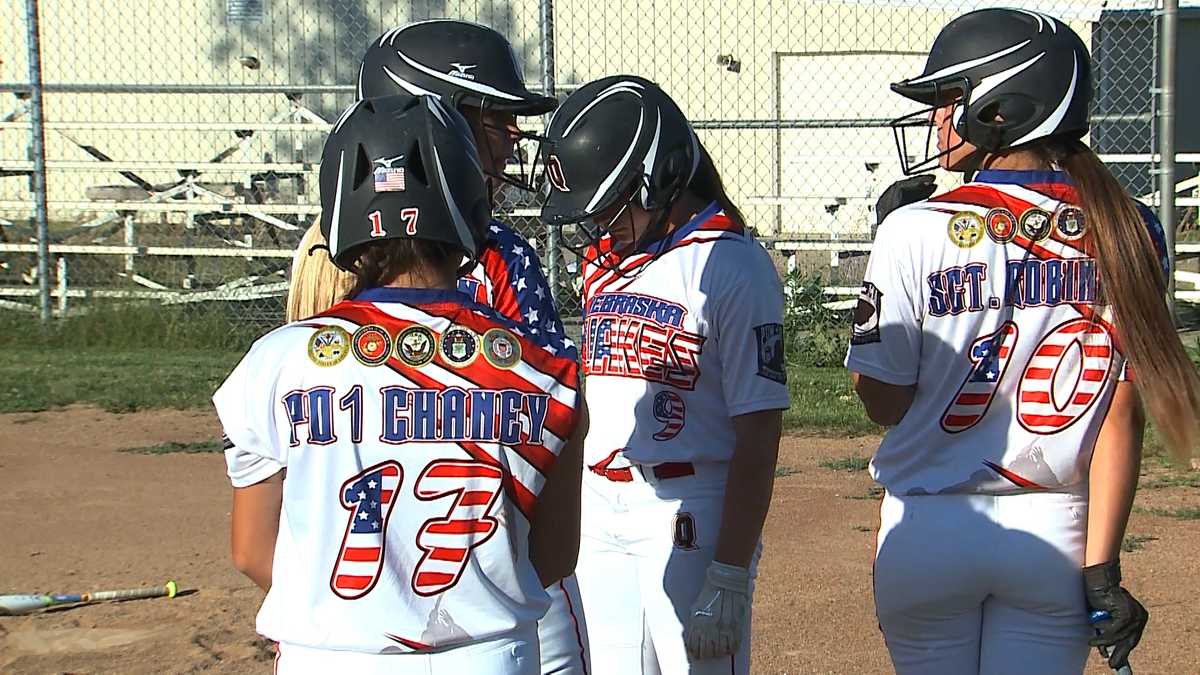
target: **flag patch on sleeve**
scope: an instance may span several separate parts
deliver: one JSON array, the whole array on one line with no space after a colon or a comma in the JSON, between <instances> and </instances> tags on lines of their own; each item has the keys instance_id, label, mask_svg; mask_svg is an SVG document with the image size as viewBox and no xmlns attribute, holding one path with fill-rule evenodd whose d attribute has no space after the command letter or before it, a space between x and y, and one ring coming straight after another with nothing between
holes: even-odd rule
<instances>
[{"instance_id":1,"label":"flag patch on sleeve","mask_svg":"<svg viewBox=\"0 0 1200 675\"><path fill-rule=\"evenodd\" d=\"M858 302L854 312L852 331L850 341L852 345L861 345L881 342L879 327L879 312L880 300L882 295L876 286L870 282L864 282L858 298Z\"/></svg>"},{"instance_id":2,"label":"flag patch on sleeve","mask_svg":"<svg viewBox=\"0 0 1200 675\"><path fill-rule=\"evenodd\" d=\"M786 371L783 334L783 326L778 323L769 323L754 327L758 350L758 375L786 385Z\"/></svg>"}]
</instances>

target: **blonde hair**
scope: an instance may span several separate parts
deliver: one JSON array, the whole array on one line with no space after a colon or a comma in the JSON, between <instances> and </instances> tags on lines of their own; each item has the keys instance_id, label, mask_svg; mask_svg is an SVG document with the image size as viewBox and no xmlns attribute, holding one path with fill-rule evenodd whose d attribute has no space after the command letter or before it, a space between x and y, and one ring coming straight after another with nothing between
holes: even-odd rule
<instances>
[{"instance_id":1,"label":"blonde hair","mask_svg":"<svg viewBox=\"0 0 1200 675\"><path fill-rule=\"evenodd\" d=\"M323 312L346 297L355 281L355 276L334 266L330 258L326 242L320 230L319 216L305 233L294 255L286 307L286 321L291 322L307 318Z\"/></svg>"}]
</instances>

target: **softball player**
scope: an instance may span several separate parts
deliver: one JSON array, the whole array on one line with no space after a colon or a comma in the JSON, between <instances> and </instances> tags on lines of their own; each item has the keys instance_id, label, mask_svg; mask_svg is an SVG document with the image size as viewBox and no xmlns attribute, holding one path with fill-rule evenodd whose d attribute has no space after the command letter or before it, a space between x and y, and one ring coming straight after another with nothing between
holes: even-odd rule
<instances>
[{"instance_id":1,"label":"softball player","mask_svg":"<svg viewBox=\"0 0 1200 675\"><path fill-rule=\"evenodd\" d=\"M530 178L522 173L515 176L505 172L519 138L538 139L519 130L516 117L542 115L555 109L557 100L528 92L511 45L498 32L478 24L454 20L432 20L392 29L371 43L362 61L357 87L359 98L405 93L435 95L463 113L474 134L493 201L506 185L531 194ZM478 264L458 281L458 289L513 321L528 324L531 335L545 338L552 349L574 360L577 349L567 337L534 248L508 223L492 218ZM569 576L548 589L553 604L539 624L543 674L583 675L589 671L585 621L574 576Z\"/></svg>"},{"instance_id":2,"label":"softball player","mask_svg":"<svg viewBox=\"0 0 1200 675\"><path fill-rule=\"evenodd\" d=\"M359 101L338 119L326 145L321 169L322 229L335 265L356 275L350 298L313 318L279 328L258 341L213 397L227 438L226 459L235 490L232 539L235 565L268 592L258 618L258 631L279 643L277 670L286 673L329 673L349 667L364 672L461 672L534 675L540 672L536 623L550 602L543 587L572 572L577 545L580 457L586 414L578 397L577 363L552 353L546 342L455 290L464 255L473 265L486 237L487 192L469 130L460 116L431 97L400 96Z\"/></svg>"},{"instance_id":3,"label":"softball player","mask_svg":"<svg viewBox=\"0 0 1200 675\"><path fill-rule=\"evenodd\" d=\"M586 439L581 547L577 573L597 673L748 673L750 646L750 608L762 526L770 502L783 410L789 402L783 354L781 283L767 255L747 231L740 214L727 197L715 167L676 104L654 83L630 75L590 82L568 97L552 118L543 148L550 191L541 216L552 225L596 223L602 234L587 251L583 273L584 331L583 359L588 403L605 422L592 427Z\"/></svg>"},{"instance_id":4,"label":"softball player","mask_svg":"<svg viewBox=\"0 0 1200 675\"><path fill-rule=\"evenodd\" d=\"M1176 450L1186 453L1195 437L1200 385L1163 304L1165 264L1162 229L1146 209L1135 203L1081 139L1087 132L1091 86L1089 54L1073 29L1051 16L1022 10L990 9L968 13L945 26L933 45L923 74L892 85L894 91L929 108L896 121L906 174L940 166L975 178L958 189L892 211L878 230L856 312L846 363L871 419L892 426L870 464L873 477L885 487L874 577L877 616L898 674L996 673L1082 673L1090 643L1111 650L1110 666L1124 666L1147 621L1147 611L1122 585L1118 556L1138 477L1143 426L1142 401ZM913 166L903 157L905 129L935 126L938 152ZM1110 618L1089 628L1089 610L1104 610Z\"/></svg>"}]
</instances>

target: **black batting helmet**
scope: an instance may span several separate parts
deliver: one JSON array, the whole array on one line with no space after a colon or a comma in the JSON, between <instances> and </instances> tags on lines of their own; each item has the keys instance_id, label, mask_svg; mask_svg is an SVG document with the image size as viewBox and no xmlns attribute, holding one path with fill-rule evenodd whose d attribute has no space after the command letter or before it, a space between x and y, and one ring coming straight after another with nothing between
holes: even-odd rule
<instances>
[{"instance_id":1,"label":"black batting helmet","mask_svg":"<svg viewBox=\"0 0 1200 675\"><path fill-rule=\"evenodd\" d=\"M954 113L955 129L964 140L986 152L995 152L1048 137L1079 138L1087 133L1092 84L1089 52L1077 34L1062 21L1041 13L1020 9L983 9L967 13L948 23L936 37L923 73L892 85L893 92L935 108L958 100ZM906 174L933 168L938 158L953 149L946 149L914 165L909 165L903 137L904 128L924 125L928 109L892 121Z\"/></svg>"},{"instance_id":2,"label":"black batting helmet","mask_svg":"<svg viewBox=\"0 0 1200 675\"><path fill-rule=\"evenodd\" d=\"M410 238L441 242L462 250L469 259L476 259L486 237L490 210L487 191L472 135L461 115L431 96L400 95L356 101L336 121L324 147L320 171L321 227L336 266L351 272L357 257L356 247L370 242Z\"/></svg>"},{"instance_id":3,"label":"black batting helmet","mask_svg":"<svg viewBox=\"0 0 1200 675\"><path fill-rule=\"evenodd\" d=\"M458 20L430 20L395 28L385 33L370 45L362 61L357 86L358 99L404 93L411 95L438 95L452 107L464 106L487 107L520 115L540 115L552 111L557 105L556 99L534 94L528 90L512 46L500 33L486 26Z\"/></svg>"},{"instance_id":4,"label":"black batting helmet","mask_svg":"<svg viewBox=\"0 0 1200 675\"><path fill-rule=\"evenodd\" d=\"M542 150L549 192L541 216L547 223L560 225L588 220L633 194L644 208L651 211L667 209L692 180L700 158L698 142L691 126L677 105L657 84L636 76L623 75L608 77L588 83L570 95L557 110L550 123Z\"/></svg>"}]
</instances>

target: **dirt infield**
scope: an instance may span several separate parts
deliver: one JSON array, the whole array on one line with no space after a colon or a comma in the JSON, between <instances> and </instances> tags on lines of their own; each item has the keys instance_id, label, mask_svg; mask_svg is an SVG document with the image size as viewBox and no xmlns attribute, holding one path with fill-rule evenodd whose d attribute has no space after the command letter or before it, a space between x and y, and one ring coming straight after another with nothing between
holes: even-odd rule
<instances>
[{"instance_id":1,"label":"dirt infield","mask_svg":"<svg viewBox=\"0 0 1200 675\"><path fill-rule=\"evenodd\" d=\"M219 431L211 414L165 411L116 416L86 407L45 413L0 415L0 593L43 591L64 592L161 584L172 577L191 592L182 597L49 611L33 616L0 618L0 673L93 673L270 672L271 648L252 628L261 593L233 571L226 554L230 493L219 454L134 455L120 450L164 443L211 440ZM822 461L869 455L879 439L786 438L773 507L765 536L766 547L755 605L754 673L889 673L887 655L874 621L870 592L871 559L878 505L864 471L823 469ZM1171 485L1142 490L1128 533L1145 538L1142 549L1123 555L1130 585L1152 612L1152 623L1133 660L1138 674L1198 672L1200 633L1193 618L1200 585L1200 565L1195 554L1200 522L1153 513L1200 505L1200 488ZM1155 465L1144 480L1171 483ZM1094 657L1088 673L1108 673Z\"/></svg>"}]
</instances>

